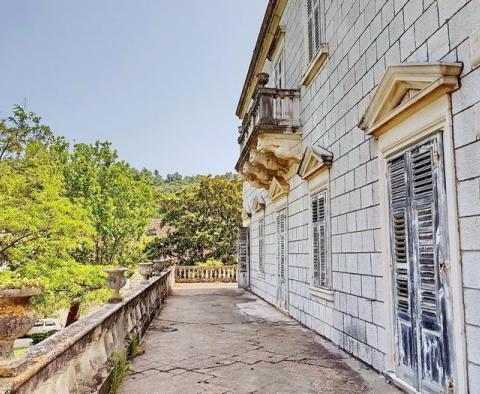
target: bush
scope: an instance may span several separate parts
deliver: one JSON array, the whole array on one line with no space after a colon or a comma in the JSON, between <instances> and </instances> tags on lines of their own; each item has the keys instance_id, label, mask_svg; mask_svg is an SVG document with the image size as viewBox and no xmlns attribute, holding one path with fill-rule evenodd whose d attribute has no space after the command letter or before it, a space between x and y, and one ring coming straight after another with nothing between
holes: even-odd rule
<instances>
[{"instance_id":1,"label":"bush","mask_svg":"<svg viewBox=\"0 0 480 394\"><path fill-rule=\"evenodd\" d=\"M56 330L52 330L44 333L35 333L28 336L32 339L32 345L35 345L41 342L45 339L49 337L57 332Z\"/></svg>"},{"instance_id":2,"label":"bush","mask_svg":"<svg viewBox=\"0 0 480 394\"><path fill-rule=\"evenodd\" d=\"M195 263L196 266L203 267L219 267L224 266L223 262L222 262L218 260L214 259L209 258L211 259L207 259L207 261L203 262L199 262Z\"/></svg>"}]
</instances>

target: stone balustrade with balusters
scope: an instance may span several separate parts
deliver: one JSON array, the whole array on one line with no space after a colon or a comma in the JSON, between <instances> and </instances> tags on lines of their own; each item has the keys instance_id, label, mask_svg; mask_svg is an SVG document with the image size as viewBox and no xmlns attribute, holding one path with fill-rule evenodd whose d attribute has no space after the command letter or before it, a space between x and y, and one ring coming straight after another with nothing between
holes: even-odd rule
<instances>
[{"instance_id":1,"label":"stone balustrade with balusters","mask_svg":"<svg viewBox=\"0 0 480 394\"><path fill-rule=\"evenodd\" d=\"M181 283L210 282L237 282L237 265L230 265L228 266L177 266L175 270L175 281Z\"/></svg>"}]
</instances>

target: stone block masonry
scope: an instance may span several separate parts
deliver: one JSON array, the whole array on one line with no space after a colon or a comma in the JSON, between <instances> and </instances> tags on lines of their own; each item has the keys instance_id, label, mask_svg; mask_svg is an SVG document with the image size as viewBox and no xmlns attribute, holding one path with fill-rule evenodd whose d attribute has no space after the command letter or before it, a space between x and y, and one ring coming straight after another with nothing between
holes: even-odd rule
<instances>
[{"instance_id":1,"label":"stone block masonry","mask_svg":"<svg viewBox=\"0 0 480 394\"><path fill-rule=\"evenodd\" d=\"M251 236L251 290L274 305L277 298L277 246L275 216L280 206L286 207L288 214L288 272L289 314L381 372L387 368L385 330L390 315L387 309L384 272L390 258L381 254L382 232L380 214L380 178L385 175L378 172L378 142L356 127L387 67L400 63L446 63L459 62L463 64L459 88L450 96L454 152L454 161L446 164L453 167L457 191L458 221L448 224L458 230L463 287L465 310L465 323L468 375L466 385L472 393L480 389L480 351L475 339L480 333L479 309L474 305L480 304L480 264L480 72L475 59L479 57L477 41L480 28L480 0L325 0L325 41L328 46L328 57L318 74L307 87L300 85L306 62L305 53L304 0L288 0L280 21L285 30L283 47L285 63L285 88L300 88L301 102L302 146L320 145L334 154L328 182L330 225L329 251L331 262L331 288L333 295L317 294L312 288L312 252L310 217L310 193L307 183L295 174L289 179L290 191L284 202L267 202L265 210L253 212L250 220ZM261 217L265 222L265 273L258 270L258 221ZM246 184L244 192L245 206L249 205L258 191ZM274 63L267 61L263 71L274 74Z\"/></svg>"}]
</instances>

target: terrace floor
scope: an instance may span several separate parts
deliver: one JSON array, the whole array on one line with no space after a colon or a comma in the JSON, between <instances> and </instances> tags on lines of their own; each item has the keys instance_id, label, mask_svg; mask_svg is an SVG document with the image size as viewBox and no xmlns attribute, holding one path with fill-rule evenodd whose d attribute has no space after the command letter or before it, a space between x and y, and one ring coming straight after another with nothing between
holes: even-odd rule
<instances>
[{"instance_id":1,"label":"terrace floor","mask_svg":"<svg viewBox=\"0 0 480 394\"><path fill-rule=\"evenodd\" d=\"M387 383L384 378L301 325L251 293L237 288L235 284L187 284L175 286L174 294L168 300L158 319L153 321L142 345L146 352L131 360L129 373L119 392L124 394L143 393L345 393L397 393L396 389Z\"/></svg>"}]
</instances>

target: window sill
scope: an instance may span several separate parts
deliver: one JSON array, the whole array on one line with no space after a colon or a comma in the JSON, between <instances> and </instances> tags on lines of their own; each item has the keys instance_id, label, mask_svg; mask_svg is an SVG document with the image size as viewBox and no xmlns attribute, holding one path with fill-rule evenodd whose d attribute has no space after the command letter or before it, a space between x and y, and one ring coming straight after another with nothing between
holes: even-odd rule
<instances>
[{"instance_id":1,"label":"window sill","mask_svg":"<svg viewBox=\"0 0 480 394\"><path fill-rule=\"evenodd\" d=\"M309 86L312 81L319 71L324 63L328 55L328 45L323 43L320 47L318 52L314 59L311 61L305 73L304 74L301 82L303 86Z\"/></svg>"},{"instance_id":2,"label":"window sill","mask_svg":"<svg viewBox=\"0 0 480 394\"><path fill-rule=\"evenodd\" d=\"M334 300L334 292L333 290L317 287L310 286L309 289L311 298L318 298L329 302L333 302Z\"/></svg>"}]
</instances>

